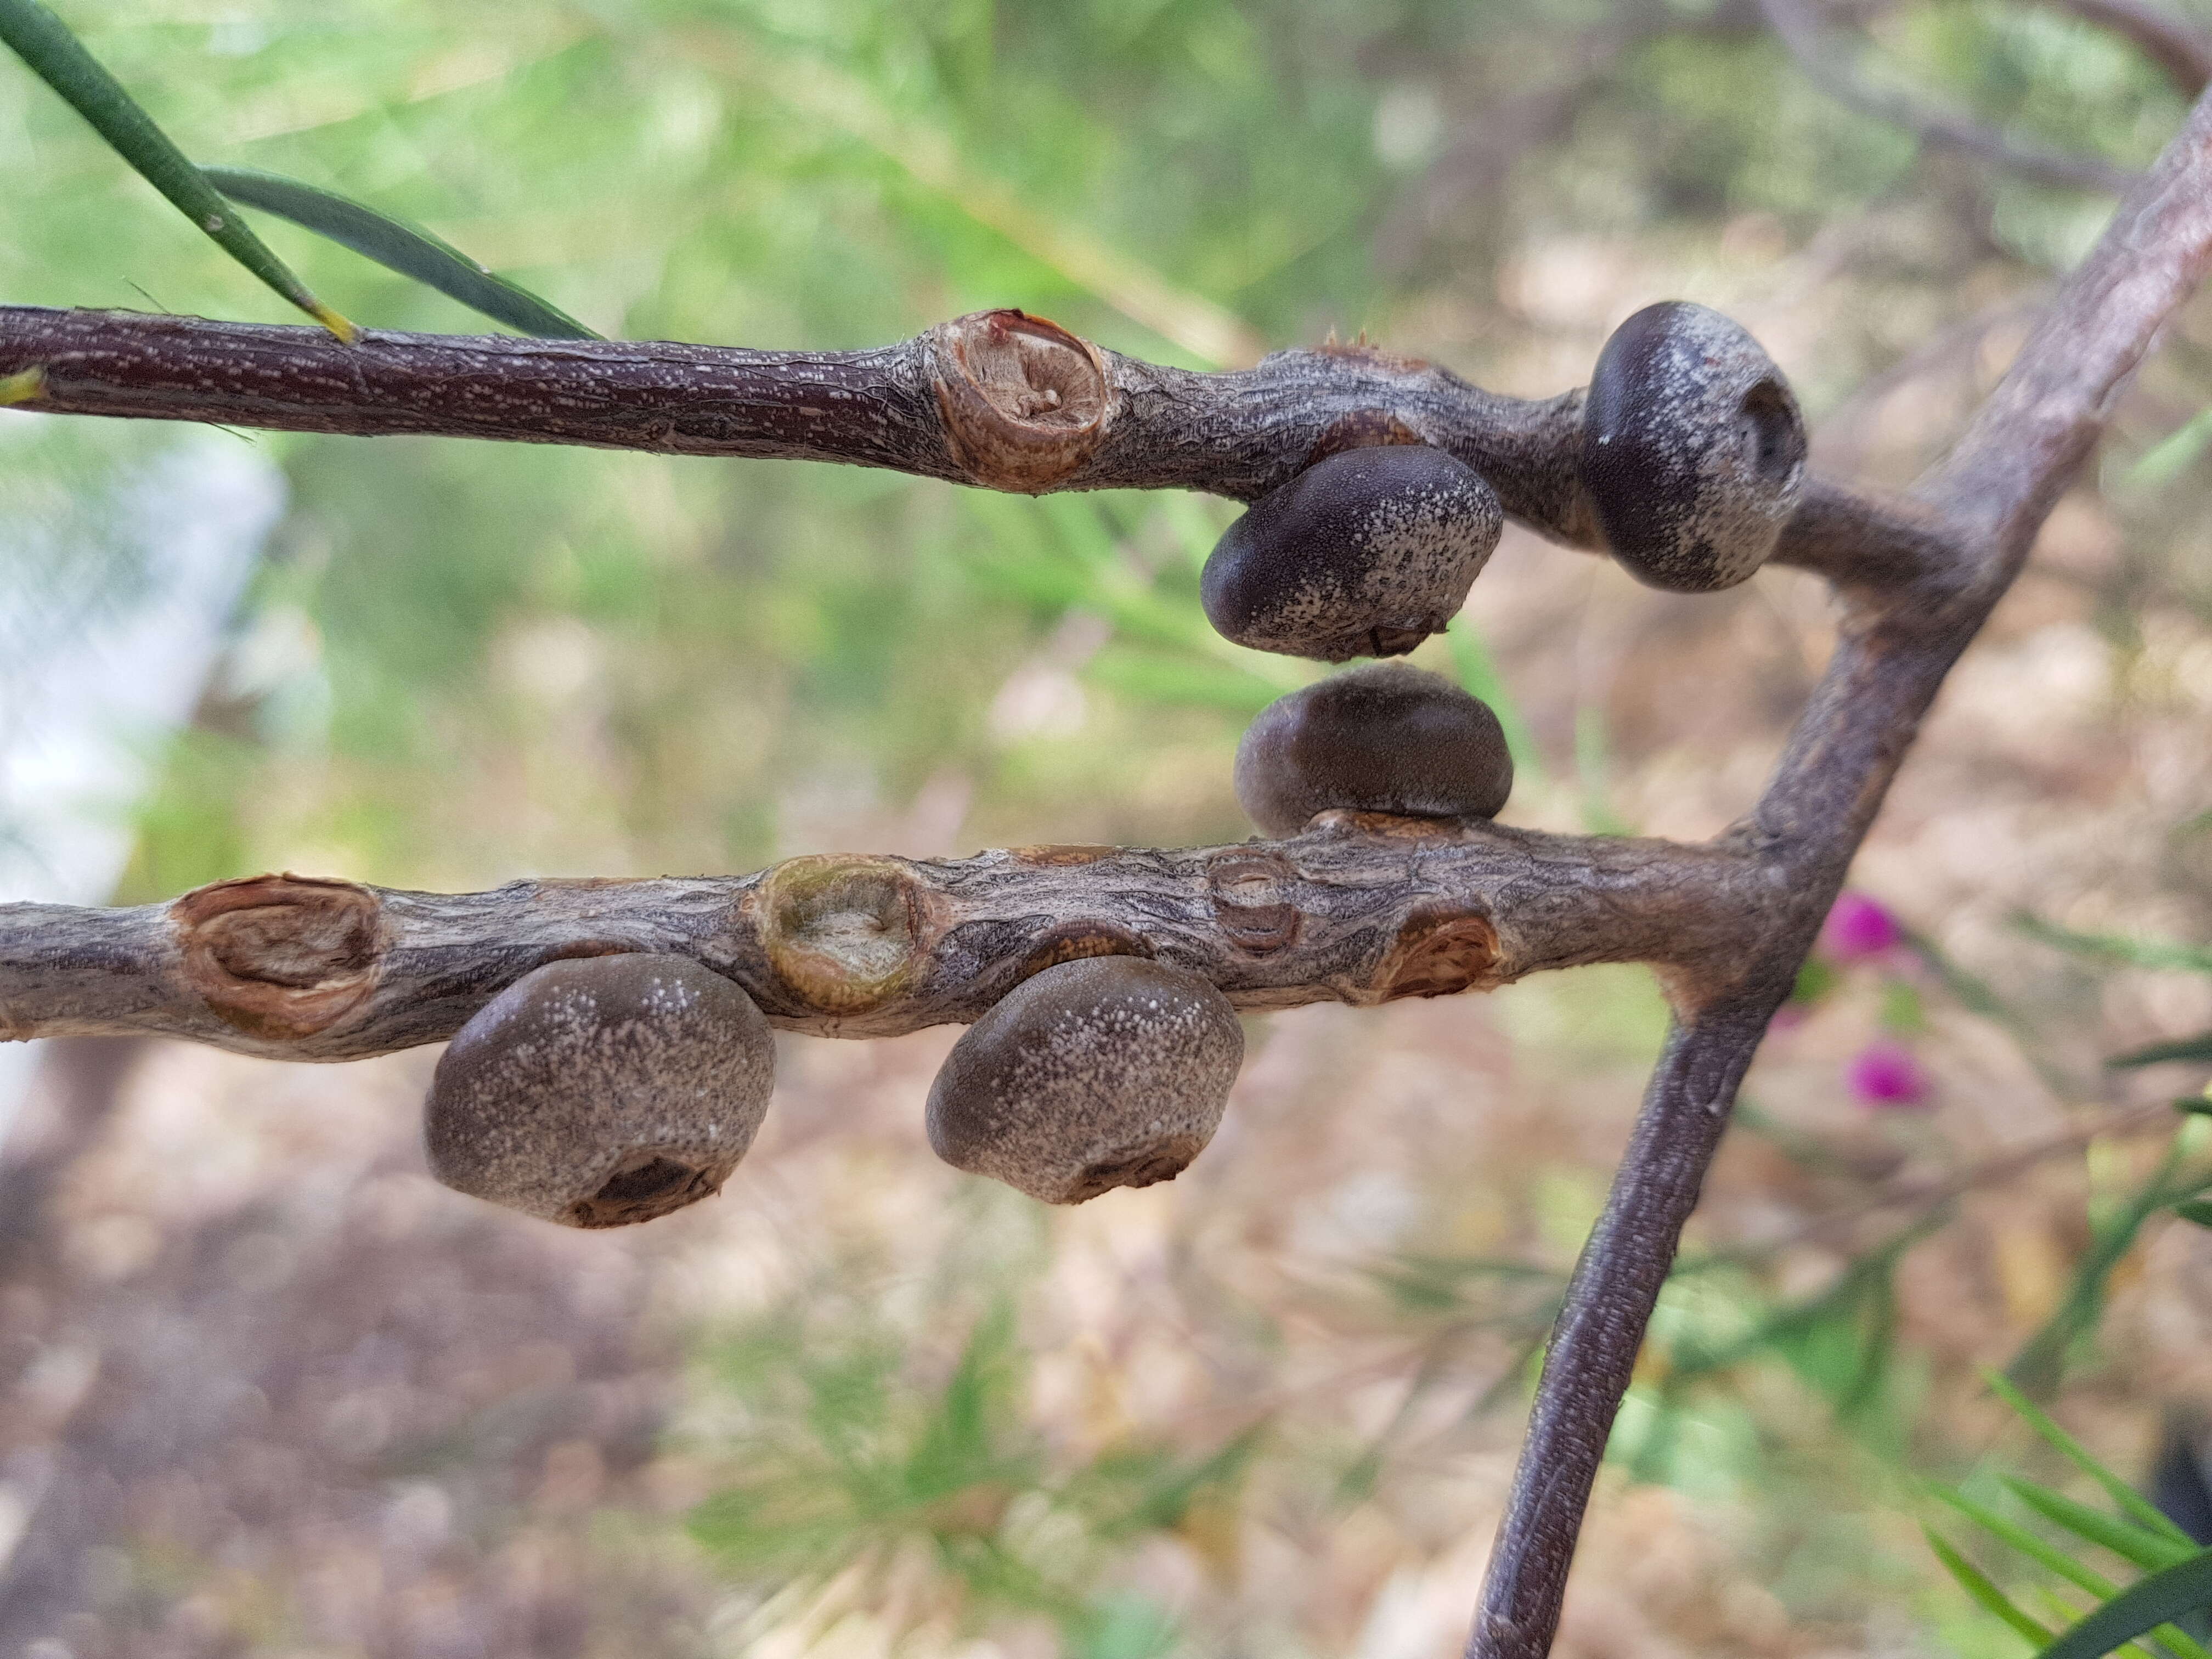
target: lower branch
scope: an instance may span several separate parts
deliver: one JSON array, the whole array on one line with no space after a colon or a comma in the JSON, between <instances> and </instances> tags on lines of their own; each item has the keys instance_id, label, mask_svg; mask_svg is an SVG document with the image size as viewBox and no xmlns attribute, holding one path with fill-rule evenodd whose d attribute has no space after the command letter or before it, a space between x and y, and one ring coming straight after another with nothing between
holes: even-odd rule
<instances>
[{"instance_id":1,"label":"lower branch","mask_svg":"<svg viewBox=\"0 0 2212 1659\"><path fill-rule=\"evenodd\" d=\"M1553 1334L1533 1413L1468 1649L1468 1659L1542 1659L1551 1647L1587 1502L1653 1310L1746 1071L1789 982L1776 990L1693 1016L1671 1032L1606 1206L1571 1278Z\"/></svg>"},{"instance_id":2,"label":"lower branch","mask_svg":"<svg viewBox=\"0 0 2212 1659\"><path fill-rule=\"evenodd\" d=\"M1777 902L1771 877L1740 852L1648 840L1560 836L1493 825L1329 812L1295 839L1177 852L1041 846L935 862L872 855L805 855L750 877L521 882L486 893L446 896L287 876L219 883L165 905L117 909L0 904L0 1038L158 1033L289 1060L345 1060L449 1039L490 997L550 960L629 951L685 954L739 984L775 1024L821 1035L868 1038L976 1019L1030 973L1079 956L1151 957L1206 976L1242 1008L1275 1008L1331 999L1358 1004L1492 988L1535 970L1602 961L1646 960L1701 978L1725 975L1739 942Z\"/></svg>"}]
</instances>

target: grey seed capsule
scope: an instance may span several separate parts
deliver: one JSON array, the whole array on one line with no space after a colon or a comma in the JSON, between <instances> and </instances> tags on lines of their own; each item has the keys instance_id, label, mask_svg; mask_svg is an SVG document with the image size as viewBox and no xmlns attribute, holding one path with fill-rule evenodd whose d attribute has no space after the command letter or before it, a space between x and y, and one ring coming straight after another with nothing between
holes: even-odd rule
<instances>
[{"instance_id":1,"label":"grey seed capsule","mask_svg":"<svg viewBox=\"0 0 2212 1659\"><path fill-rule=\"evenodd\" d=\"M1243 1032L1231 1004L1211 983L1188 972L1134 957L1083 958L1045 969L1024 981L968 1030L945 1061L928 1097L927 1132L937 1154L956 1167L1002 1181L1046 1203L1078 1204L1119 1186L1141 1187L1175 1177L1206 1146L1220 1121L1244 1051Z\"/></svg>"},{"instance_id":2,"label":"grey seed capsule","mask_svg":"<svg viewBox=\"0 0 2212 1659\"><path fill-rule=\"evenodd\" d=\"M1419 445L1389 445L1343 451L1319 461L1255 502L1228 529L1206 562L1200 582L1206 615L1224 637L1254 648L1327 661L1402 655L1447 625L1499 540L1504 518L1496 494L1477 473L1441 449Z\"/></svg>"},{"instance_id":3,"label":"grey seed capsule","mask_svg":"<svg viewBox=\"0 0 2212 1659\"><path fill-rule=\"evenodd\" d=\"M557 961L537 969L492 999L461 1028L438 1064L426 1108L425 1139L432 1173L449 1188L551 1221L588 1229L648 1221L714 1194L734 1169L763 1121L773 1088L774 1036L763 1013L739 987L684 957L639 953Z\"/></svg>"},{"instance_id":4,"label":"grey seed capsule","mask_svg":"<svg viewBox=\"0 0 2212 1659\"><path fill-rule=\"evenodd\" d=\"M1587 395L1581 449L1583 477L1611 549L1630 572L1649 585L1680 592L1709 592L1747 580L1770 556L1801 495L1808 447L1802 417L1785 378L1747 330L1718 313L1688 302L1664 302L1640 310L1616 329L1600 355Z\"/></svg>"},{"instance_id":5,"label":"grey seed capsule","mask_svg":"<svg viewBox=\"0 0 2212 1659\"><path fill-rule=\"evenodd\" d=\"M1375 664L1325 679L1275 701L1255 717L1239 745L1233 774L1237 796L1256 825L1271 836L1294 836L1319 811L1342 809L1437 818L1493 817L1510 796L1514 769L1502 726L1488 706L1439 676L1400 664Z\"/></svg>"}]
</instances>

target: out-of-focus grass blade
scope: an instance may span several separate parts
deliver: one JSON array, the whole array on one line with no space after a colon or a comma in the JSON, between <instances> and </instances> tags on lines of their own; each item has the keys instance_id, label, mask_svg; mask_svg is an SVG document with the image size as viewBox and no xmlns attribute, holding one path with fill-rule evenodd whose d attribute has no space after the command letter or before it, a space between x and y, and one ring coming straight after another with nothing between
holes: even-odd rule
<instances>
[{"instance_id":1,"label":"out-of-focus grass blade","mask_svg":"<svg viewBox=\"0 0 2212 1659\"><path fill-rule=\"evenodd\" d=\"M2197 1200L2183 1202L2173 1206L2175 1213L2182 1218L2200 1226L2212 1227L2212 1201Z\"/></svg>"},{"instance_id":2,"label":"out-of-focus grass blade","mask_svg":"<svg viewBox=\"0 0 2212 1659\"><path fill-rule=\"evenodd\" d=\"M2010 1382L1997 1373L1985 1373L1985 1379L1994 1392L2042 1439L2096 1481L2119 1508L2133 1520L2186 1551L2197 1547L2187 1534L2128 1484L2107 1468Z\"/></svg>"},{"instance_id":3,"label":"out-of-focus grass blade","mask_svg":"<svg viewBox=\"0 0 2212 1659\"><path fill-rule=\"evenodd\" d=\"M1938 1559L1965 1591L1977 1604L2004 1622L2027 1640L2040 1646L2051 1642L2054 1632L2020 1608L1989 1578L1931 1528L1923 1527L1923 1533Z\"/></svg>"},{"instance_id":4,"label":"out-of-focus grass blade","mask_svg":"<svg viewBox=\"0 0 2212 1659\"><path fill-rule=\"evenodd\" d=\"M231 201L285 218L527 335L551 338L595 339L601 337L539 297L489 270L422 228L345 197L289 178L254 169L207 166L201 170L210 183Z\"/></svg>"},{"instance_id":5,"label":"out-of-focus grass blade","mask_svg":"<svg viewBox=\"0 0 2212 1659\"><path fill-rule=\"evenodd\" d=\"M2164 940L2134 939L2120 935L2081 933L2057 926L2023 910L2012 916L2013 926L2024 933L2072 954L2156 969L2212 972L2212 950Z\"/></svg>"},{"instance_id":6,"label":"out-of-focus grass blade","mask_svg":"<svg viewBox=\"0 0 2212 1659\"><path fill-rule=\"evenodd\" d=\"M1940 1487L1934 1489L1934 1497L1955 1509L2008 1546L2025 1554L2059 1577L2103 1601L2116 1593L2116 1585L2021 1526L1954 1490Z\"/></svg>"},{"instance_id":7,"label":"out-of-focus grass blade","mask_svg":"<svg viewBox=\"0 0 2212 1659\"><path fill-rule=\"evenodd\" d=\"M2212 441L2212 409L2203 410L2149 449L2121 473L2119 482L2123 487L2155 489L2172 481L2195 462Z\"/></svg>"},{"instance_id":8,"label":"out-of-focus grass blade","mask_svg":"<svg viewBox=\"0 0 2212 1659\"><path fill-rule=\"evenodd\" d=\"M2107 1060L2105 1063L2110 1068L2138 1067L2166 1061L2212 1061L2212 1031L2192 1036L2152 1044Z\"/></svg>"},{"instance_id":9,"label":"out-of-focus grass blade","mask_svg":"<svg viewBox=\"0 0 2212 1659\"><path fill-rule=\"evenodd\" d=\"M78 112L124 160L249 271L349 344L359 333L352 322L325 305L256 235L197 167L53 13L38 0L0 0L0 40L15 51L45 82Z\"/></svg>"},{"instance_id":10,"label":"out-of-focus grass blade","mask_svg":"<svg viewBox=\"0 0 2212 1659\"><path fill-rule=\"evenodd\" d=\"M2176 1619L2198 1613L2212 1604L2212 1549L2197 1553L2140 1581L2095 1610L2039 1651L2037 1659L2098 1659L2140 1636Z\"/></svg>"},{"instance_id":11,"label":"out-of-focus grass blade","mask_svg":"<svg viewBox=\"0 0 2212 1659\"><path fill-rule=\"evenodd\" d=\"M2161 1535L2117 1519L2034 1483L2009 1476L2003 1484L2027 1505L2086 1540L2108 1550L2146 1571L2161 1571L2196 1553L2194 1547L2175 1545Z\"/></svg>"}]
</instances>

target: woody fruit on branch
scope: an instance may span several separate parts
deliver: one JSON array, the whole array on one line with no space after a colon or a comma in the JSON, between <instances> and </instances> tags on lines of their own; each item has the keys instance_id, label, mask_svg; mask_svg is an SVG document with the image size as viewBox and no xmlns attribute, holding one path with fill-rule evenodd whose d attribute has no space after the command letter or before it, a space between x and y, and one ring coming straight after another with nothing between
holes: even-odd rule
<instances>
[{"instance_id":1,"label":"woody fruit on branch","mask_svg":"<svg viewBox=\"0 0 2212 1659\"><path fill-rule=\"evenodd\" d=\"M1469 1644L1480 1659L1531 1659L1548 1650L1583 1508L1644 1328L1741 1079L1942 681L2024 562L2039 526L2092 449L2118 392L2212 260L2212 104L2202 103L2050 308L1949 459L1904 499L1879 500L1808 471L1803 422L1783 377L1742 329L1698 306L1655 306L1620 326L1585 391L1524 403L1365 346L1278 353L1241 372L1202 375L1120 356L1021 311L984 312L868 352L803 353L598 341L337 333L123 313L0 307L0 396L31 410L368 435L398 432L877 465L994 489L1192 489L1251 503L1208 562L1206 612L1233 639L1326 660L1408 651L1456 611L1508 517L1559 543L1612 555L1655 586L1710 592L1778 562L1824 574L1840 601L1838 644L1765 793L1741 822L1708 844L1544 834L1494 823L1511 782L1494 715L1409 668L1354 669L1263 711L1239 752L1237 793L1270 840L1178 851L1048 845L945 860L813 854L749 877L530 883L459 896L386 890L325 877L248 877L137 909L0 906L0 1037L159 1033L269 1056L338 1060L450 1040L429 1103L433 1166L462 1188L578 1226L646 1219L712 1192L744 1150L767 1103L771 1026L854 1038L967 1023L930 1100L931 1142L950 1160L1060 1203L1173 1176L1213 1133L1243 1047L1231 1011L1485 990L1545 968L1637 960L1658 970L1674 1021L1611 1195L1565 1295Z\"/></svg>"}]
</instances>

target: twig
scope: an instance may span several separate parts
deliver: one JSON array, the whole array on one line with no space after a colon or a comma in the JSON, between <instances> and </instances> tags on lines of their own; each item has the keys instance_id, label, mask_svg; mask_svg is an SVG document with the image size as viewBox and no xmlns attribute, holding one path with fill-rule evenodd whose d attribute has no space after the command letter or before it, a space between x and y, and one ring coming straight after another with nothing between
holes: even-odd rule
<instances>
[{"instance_id":1,"label":"twig","mask_svg":"<svg viewBox=\"0 0 2212 1659\"><path fill-rule=\"evenodd\" d=\"M1806 76L1837 100L1870 116L1911 131L1926 141L1953 148L2047 184L2118 194L2131 187L2138 176L2100 158L2063 153L2018 143L1974 122L1923 106L1908 96L1885 91L1863 82L1838 56L1835 44L1826 39L1813 13L1799 0L1758 0L1764 14Z\"/></svg>"},{"instance_id":2,"label":"twig","mask_svg":"<svg viewBox=\"0 0 2212 1659\"><path fill-rule=\"evenodd\" d=\"M2187 21L2142 0L2057 0L2063 8L2086 21L2124 37L2158 64L2184 96L2194 99L2212 79L2212 37Z\"/></svg>"}]
</instances>

